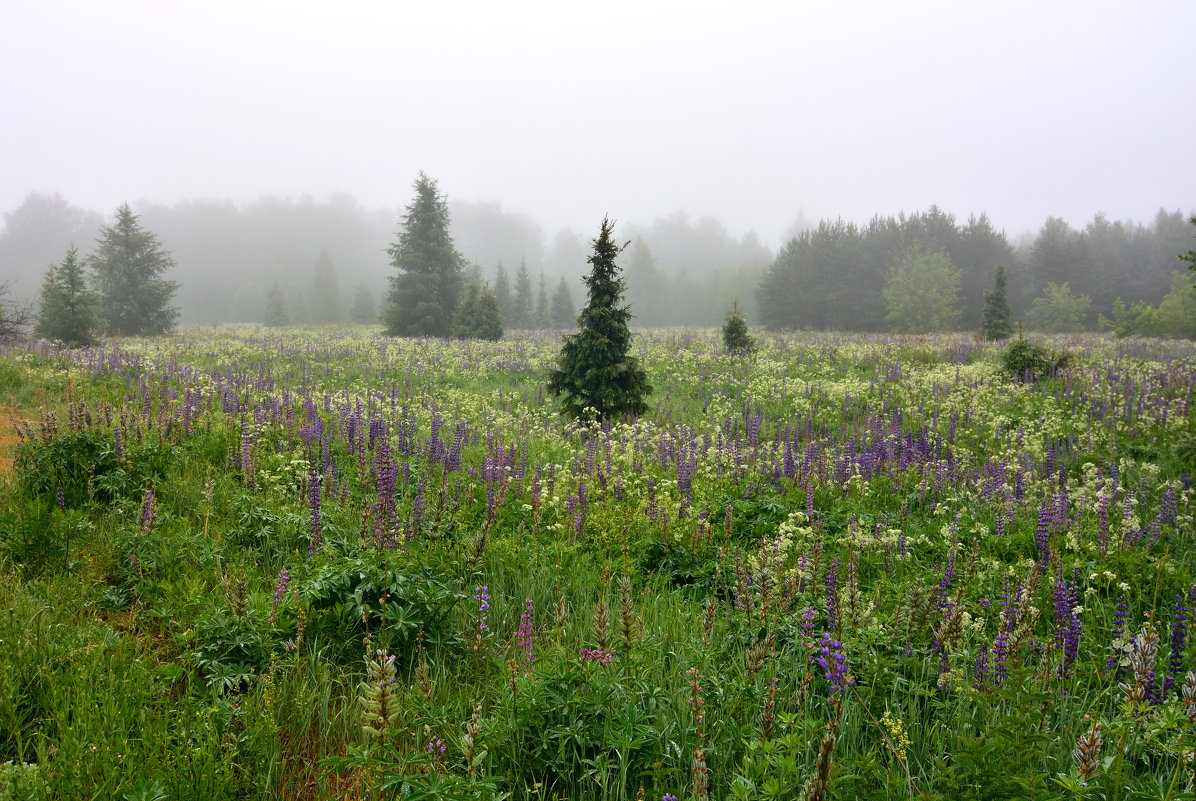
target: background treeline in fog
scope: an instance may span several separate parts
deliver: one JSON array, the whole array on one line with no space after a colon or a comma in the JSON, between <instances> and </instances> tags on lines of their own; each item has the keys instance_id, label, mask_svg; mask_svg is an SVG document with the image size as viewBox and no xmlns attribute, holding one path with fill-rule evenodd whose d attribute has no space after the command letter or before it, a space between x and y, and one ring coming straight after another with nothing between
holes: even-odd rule
<instances>
[{"instance_id":1,"label":"background treeline in fog","mask_svg":"<svg viewBox=\"0 0 1196 801\"><path fill-rule=\"evenodd\" d=\"M901 330L893 321L892 298L886 296L898 266L909 254L945 254L949 261L948 277L956 286L952 329L968 330L980 328L985 293L993 290L997 266L1005 266L1009 302L1016 319L1026 319L1029 328L1041 330L1095 330L1101 317L1116 313L1118 298L1124 306L1159 304L1177 286L1191 282L1178 256L1191 248L1194 231L1183 213L1159 211L1151 225L1111 221L1099 214L1080 230L1061 219L1049 218L1038 232L1014 244L983 215L962 222L934 206L927 212L876 218L864 226L841 221L825 221L800 233L783 247L757 287L759 322L774 329ZM921 287L928 297L937 286Z\"/></svg>"},{"instance_id":2,"label":"background treeline in fog","mask_svg":"<svg viewBox=\"0 0 1196 801\"><path fill-rule=\"evenodd\" d=\"M1102 316L1116 315L1115 303L1159 305L1187 277L1176 257L1192 246L1193 229L1182 212L1159 211L1151 224L1108 220L1101 214L1079 229L1056 217L1013 242L984 215L963 221L934 207L924 212L877 218L863 226L838 220L812 224L798 217L777 254L751 233L736 238L713 218L692 219L681 213L644 225L620 220L619 239L630 243L620 258L636 326L720 325L735 298L742 299L749 322L782 329L897 330L884 292L908 253L945 254L958 287L948 328L978 329L985 292L992 290L997 264L1006 267L1009 299L1015 319L1058 321L1068 330L1095 329ZM244 204L215 200L132 204L146 230L153 232L178 264L166 277L180 285L175 298L182 323L263 322L281 303L288 323L374 322L393 269L386 251L400 227L400 209L364 209L351 196L339 195L323 199L266 197ZM506 282L514 306L521 287L532 295L524 300L535 309L542 285L552 305L563 279L575 310L586 296L582 282L593 232L562 229L549 235L531 216L504 211L499 204L451 201L449 207L455 247L493 287ZM84 253L91 249L106 219L100 212L75 206L61 196L33 193L5 216L0 242L0 280L10 280L16 296L35 299L47 266L59 262L72 242ZM508 328L560 324L558 315L504 320Z\"/></svg>"},{"instance_id":3,"label":"background treeline in fog","mask_svg":"<svg viewBox=\"0 0 1196 801\"><path fill-rule=\"evenodd\" d=\"M346 195L319 200L267 197L240 206L229 201L189 201L166 205L132 202L144 229L153 232L178 264L167 277L180 285L174 298L182 323L263 322L281 293L288 323L320 323L375 321L393 271L387 251L401 225L400 210L367 210ZM620 261L633 277L628 296L640 326L718 325L735 297L747 296L774 256L752 233L737 240L713 219L692 220L679 213L646 226L621 225L621 239L634 241ZM580 277L588 273L592 233L561 229L549 237L531 216L506 212L498 204L449 201L454 245L493 287L504 272L513 304L517 304L521 273L526 273L535 310L542 282L551 304L564 278L573 306L569 324L586 295ZM61 196L33 193L6 215L0 242L0 277L13 280L14 295L35 299L47 266L60 261L72 242L84 253L92 249L106 215L75 206ZM505 320L509 329L546 324L533 314L525 320Z\"/></svg>"}]
</instances>

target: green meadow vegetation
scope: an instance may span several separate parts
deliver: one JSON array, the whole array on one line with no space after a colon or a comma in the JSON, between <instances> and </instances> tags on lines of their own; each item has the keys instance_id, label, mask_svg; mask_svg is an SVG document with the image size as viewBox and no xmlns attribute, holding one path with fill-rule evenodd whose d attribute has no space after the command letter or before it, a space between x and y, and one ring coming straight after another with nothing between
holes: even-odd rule
<instances>
[{"instance_id":1,"label":"green meadow vegetation","mask_svg":"<svg viewBox=\"0 0 1196 801\"><path fill-rule=\"evenodd\" d=\"M1196 345L1171 340L1039 336L1014 353L965 335L768 334L728 350L718 329L637 331L630 347L653 391L636 420L573 423L546 388L562 345L557 331L511 334L496 342L385 338L377 326L309 329L208 327L69 350L37 342L0 349L0 404L18 439L0 483L0 799L694 799L1191 799L1196 778L1196 675L1188 621L1196 596L1192 474L1196 468Z\"/></svg>"}]
</instances>

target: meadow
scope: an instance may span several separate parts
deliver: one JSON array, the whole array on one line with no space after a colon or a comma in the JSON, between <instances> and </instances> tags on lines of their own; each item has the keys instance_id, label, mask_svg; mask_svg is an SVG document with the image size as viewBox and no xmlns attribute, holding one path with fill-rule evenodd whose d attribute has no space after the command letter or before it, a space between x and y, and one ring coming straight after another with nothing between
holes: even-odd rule
<instances>
[{"instance_id":1,"label":"meadow","mask_svg":"<svg viewBox=\"0 0 1196 801\"><path fill-rule=\"evenodd\" d=\"M725 354L717 331L638 331L634 347L654 386L649 412L636 422L583 425L561 418L544 382L561 346L556 333L511 334L497 343L382 338L376 328L279 329L219 327L70 351L39 343L0 350L0 402L19 439L0 478L0 799L695 799L1191 799L1196 778L1196 674L1187 622L1196 599L1192 474L1196 468L1196 345L1083 336L1049 340L1073 355L1067 370L1034 382L1002 371L998 347L966 336L762 335L755 355Z\"/></svg>"}]
</instances>

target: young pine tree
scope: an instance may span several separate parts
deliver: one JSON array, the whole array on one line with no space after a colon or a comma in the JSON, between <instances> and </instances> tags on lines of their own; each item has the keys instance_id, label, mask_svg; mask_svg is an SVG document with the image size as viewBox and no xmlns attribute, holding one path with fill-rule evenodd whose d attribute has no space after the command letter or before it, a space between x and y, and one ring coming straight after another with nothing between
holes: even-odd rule
<instances>
[{"instance_id":1,"label":"young pine tree","mask_svg":"<svg viewBox=\"0 0 1196 801\"><path fill-rule=\"evenodd\" d=\"M89 287L75 247L71 245L60 264L50 266L47 271L42 286L36 331L37 335L46 339L57 340L71 347L85 347L93 344L100 325L98 310L98 298Z\"/></svg>"},{"instance_id":2,"label":"young pine tree","mask_svg":"<svg viewBox=\"0 0 1196 801\"><path fill-rule=\"evenodd\" d=\"M513 310L509 277L503 264L499 262L496 271L494 289L497 305L505 325L511 325Z\"/></svg>"},{"instance_id":3,"label":"young pine tree","mask_svg":"<svg viewBox=\"0 0 1196 801\"><path fill-rule=\"evenodd\" d=\"M467 285L464 298L460 305L455 319L452 333L455 338L466 339L479 339L493 341L501 339L503 332L501 317L494 291L481 281L470 281Z\"/></svg>"},{"instance_id":4,"label":"young pine tree","mask_svg":"<svg viewBox=\"0 0 1196 801\"><path fill-rule=\"evenodd\" d=\"M1013 328L1010 309L1007 296L1007 284L1004 266L998 265L994 283L994 287L991 291L984 293L984 303L981 327L983 337L988 340L1006 340L1013 334Z\"/></svg>"},{"instance_id":5,"label":"young pine tree","mask_svg":"<svg viewBox=\"0 0 1196 801\"><path fill-rule=\"evenodd\" d=\"M577 318L579 332L566 337L559 359L559 367L551 373L547 388L555 395L562 396L563 410L575 418L606 420L643 413L647 408L646 398L652 391L645 372L631 353L630 310L622 304L623 284L615 260L622 248L612 239L613 223L604 217L598 238L593 241L593 253L587 260L592 266L591 273L584 279L588 288L588 302Z\"/></svg>"},{"instance_id":6,"label":"young pine tree","mask_svg":"<svg viewBox=\"0 0 1196 801\"><path fill-rule=\"evenodd\" d=\"M543 329L549 327L549 307L545 276L542 269L539 274L535 311L533 317L533 327L537 329Z\"/></svg>"},{"instance_id":7,"label":"young pine tree","mask_svg":"<svg viewBox=\"0 0 1196 801\"><path fill-rule=\"evenodd\" d=\"M749 331L746 321L742 312L738 298L736 298L723 326L722 331L722 337L725 350L729 353L743 355L749 354L755 349L755 342Z\"/></svg>"}]
</instances>

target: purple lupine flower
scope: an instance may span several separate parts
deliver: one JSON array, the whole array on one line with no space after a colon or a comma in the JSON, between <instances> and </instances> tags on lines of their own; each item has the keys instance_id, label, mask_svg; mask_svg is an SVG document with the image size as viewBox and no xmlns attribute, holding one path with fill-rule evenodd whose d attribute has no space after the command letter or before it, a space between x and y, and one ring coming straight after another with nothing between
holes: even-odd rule
<instances>
[{"instance_id":1,"label":"purple lupine flower","mask_svg":"<svg viewBox=\"0 0 1196 801\"><path fill-rule=\"evenodd\" d=\"M1008 678L1008 667L1007 663L1008 657L1009 635L1005 633L1001 633L995 639L992 651L993 655L994 671L994 683L1001 686Z\"/></svg>"},{"instance_id":2,"label":"purple lupine flower","mask_svg":"<svg viewBox=\"0 0 1196 801\"><path fill-rule=\"evenodd\" d=\"M272 601L272 610L270 616L270 622L277 621L278 611L285 599L288 592L291 581L289 570L284 567L277 574L274 586L274 593Z\"/></svg>"},{"instance_id":3,"label":"purple lupine flower","mask_svg":"<svg viewBox=\"0 0 1196 801\"><path fill-rule=\"evenodd\" d=\"M516 635L517 647L525 653L523 674L527 676L534 661L533 635L534 631L534 602L530 599L525 599L525 610L522 614L520 623Z\"/></svg>"},{"instance_id":4,"label":"purple lupine flower","mask_svg":"<svg viewBox=\"0 0 1196 801\"><path fill-rule=\"evenodd\" d=\"M1106 662L1106 670L1116 669L1116 676L1120 677L1124 672L1124 668L1121 664L1122 658L1128 654L1123 645L1116 645L1117 641L1124 635L1128 618L1128 607L1123 597L1119 595L1114 616L1114 625L1112 633L1113 647L1113 653Z\"/></svg>"},{"instance_id":5,"label":"purple lupine flower","mask_svg":"<svg viewBox=\"0 0 1196 801\"><path fill-rule=\"evenodd\" d=\"M661 801L678 801L678 797L676 795L669 793L665 793L662 797Z\"/></svg>"},{"instance_id":6,"label":"purple lupine flower","mask_svg":"<svg viewBox=\"0 0 1196 801\"><path fill-rule=\"evenodd\" d=\"M1187 608L1184 604L1183 594L1178 594L1174 597L1170 644L1170 653L1167 671L1165 675L1163 693L1165 698L1174 687L1176 679L1184 674L1184 655L1186 643L1187 625Z\"/></svg>"},{"instance_id":7,"label":"purple lupine flower","mask_svg":"<svg viewBox=\"0 0 1196 801\"><path fill-rule=\"evenodd\" d=\"M604 664L609 664L613 662L614 652L610 650L606 650L595 648L589 648L587 649L582 649L579 654L580 658L583 662L594 661Z\"/></svg>"},{"instance_id":8,"label":"purple lupine flower","mask_svg":"<svg viewBox=\"0 0 1196 801\"><path fill-rule=\"evenodd\" d=\"M59 484L56 491L56 503L60 509L65 511L66 507L65 498L65 494L63 486Z\"/></svg>"},{"instance_id":9,"label":"purple lupine flower","mask_svg":"<svg viewBox=\"0 0 1196 801\"><path fill-rule=\"evenodd\" d=\"M839 626L837 580L840 558L835 558L830 564L824 578L826 605L828 620L828 627L833 630L838 630Z\"/></svg>"},{"instance_id":10,"label":"purple lupine flower","mask_svg":"<svg viewBox=\"0 0 1196 801\"><path fill-rule=\"evenodd\" d=\"M309 556L314 556L322 551L321 485L321 479L317 468L313 463L309 469L309 479L308 488L310 515Z\"/></svg>"},{"instance_id":11,"label":"purple lupine flower","mask_svg":"<svg viewBox=\"0 0 1196 801\"><path fill-rule=\"evenodd\" d=\"M479 619L478 627L480 632L488 631L488 612L491 608L490 603L491 598L488 592L488 586L483 585L475 587L474 599L479 603L478 609Z\"/></svg>"},{"instance_id":12,"label":"purple lupine flower","mask_svg":"<svg viewBox=\"0 0 1196 801\"><path fill-rule=\"evenodd\" d=\"M802 641L808 649L813 647L814 620L816 613L813 607L806 607L802 612L800 628Z\"/></svg>"},{"instance_id":13,"label":"purple lupine flower","mask_svg":"<svg viewBox=\"0 0 1196 801\"><path fill-rule=\"evenodd\" d=\"M1040 508L1038 518L1036 533L1037 561L1039 570L1044 570L1051 560L1050 543L1053 515L1052 505L1044 503Z\"/></svg>"},{"instance_id":14,"label":"purple lupine flower","mask_svg":"<svg viewBox=\"0 0 1196 801\"><path fill-rule=\"evenodd\" d=\"M989 647L987 642L981 642L975 661L975 681L973 685L974 689L979 690L983 689L988 680L989 674Z\"/></svg>"},{"instance_id":15,"label":"purple lupine flower","mask_svg":"<svg viewBox=\"0 0 1196 801\"><path fill-rule=\"evenodd\" d=\"M155 519L156 499L152 488L148 488L144 492L141 519L141 527L144 534L152 534Z\"/></svg>"},{"instance_id":16,"label":"purple lupine flower","mask_svg":"<svg viewBox=\"0 0 1196 801\"><path fill-rule=\"evenodd\" d=\"M843 652L841 641L831 638L830 632L824 632L821 639L821 646L820 655L816 658L816 662L824 674L830 685L828 699L828 704L831 700L830 695L845 693L848 687L854 686L856 680L848 673L846 658Z\"/></svg>"}]
</instances>

